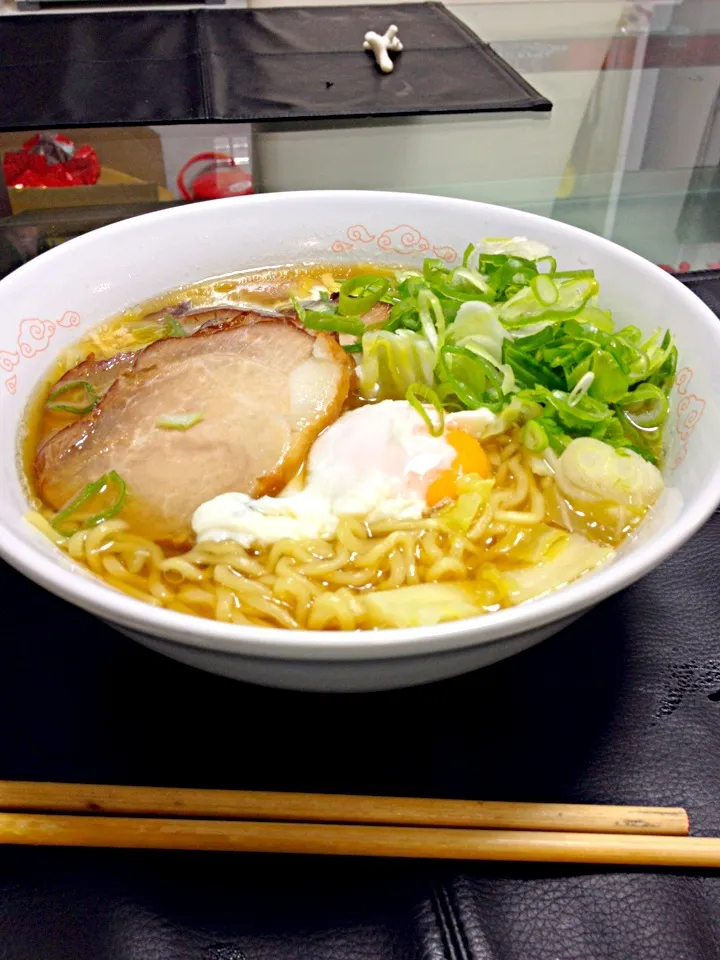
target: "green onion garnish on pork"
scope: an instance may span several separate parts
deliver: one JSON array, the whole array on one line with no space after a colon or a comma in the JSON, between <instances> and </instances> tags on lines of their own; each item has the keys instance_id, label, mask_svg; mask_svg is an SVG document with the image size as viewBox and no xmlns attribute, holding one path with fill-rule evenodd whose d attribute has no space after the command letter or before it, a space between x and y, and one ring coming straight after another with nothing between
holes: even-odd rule
<instances>
[{"instance_id":1,"label":"green onion garnish on pork","mask_svg":"<svg viewBox=\"0 0 720 960\"><path fill-rule=\"evenodd\" d=\"M305 308L295 297L291 299L298 316L306 327L313 330L347 334L360 337L366 329L361 319L341 316L338 312L336 304L323 300L323 310L314 310Z\"/></svg>"},{"instance_id":2,"label":"green onion garnish on pork","mask_svg":"<svg viewBox=\"0 0 720 960\"><path fill-rule=\"evenodd\" d=\"M156 419L156 425L161 428L165 429L180 430L184 431L189 429L203 420L203 414L198 412L193 413L175 414L162 415Z\"/></svg>"},{"instance_id":3,"label":"green onion garnish on pork","mask_svg":"<svg viewBox=\"0 0 720 960\"><path fill-rule=\"evenodd\" d=\"M46 404L47 409L56 412L64 412L81 415L89 413L99 402L100 398L90 382L82 380L73 380L59 386L49 394ZM67 394L80 390L81 396L74 401L69 397L58 403L58 398L63 397Z\"/></svg>"},{"instance_id":4,"label":"green onion garnish on pork","mask_svg":"<svg viewBox=\"0 0 720 960\"><path fill-rule=\"evenodd\" d=\"M390 280L386 277L371 275L360 275L351 278L343 283L339 291L338 312L344 316L361 316L366 313L385 296L390 286Z\"/></svg>"},{"instance_id":5,"label":"green onion garnish on pork","mask_svg":"<svg viewBox=\"0 0 720 960\"><path fill-rule=\"evenodd\" d=\"M126 484L116 471L112 470L97 480L86 485L51 521L52 527L60 534L67 537L71 536L79 530L92 528L118 514L125 503L127 492ZM87 509L94 509L98 511L87 516ZM109 503L105 502L108 497L112 498ZM93 503L97 499L99 503Z\"/></svg>"},{"instance_id":6,"label":"green onion garnish on pork","mask_svg":"<svg viewBox=\"0 0 720 960\"><path fill-rule=\"evenodd\" d=\"M176 318L169 314L164 317L164 320L167 331L167 336L170 338L181 338L187 336L187 332L183 326Z\"/></svg>"}]
</instances>

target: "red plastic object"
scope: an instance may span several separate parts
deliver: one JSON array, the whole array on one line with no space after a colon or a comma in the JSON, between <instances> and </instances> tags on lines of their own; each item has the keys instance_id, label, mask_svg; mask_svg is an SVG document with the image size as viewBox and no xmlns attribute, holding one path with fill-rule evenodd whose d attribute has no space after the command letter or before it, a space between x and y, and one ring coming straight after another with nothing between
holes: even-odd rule
<instances>
[{"instance_id":1,"label":"red plastic object","mask_svg":"<svg viewBox=\"0 0 720 960\"><path fill-rule=\"evenodd\" d=\"M3 160L3 173L8 187L64 187L95 184L100 176L101 166L95 150L87 144L78 147L69 139L60 135L38 134L23 144L20 150L5 153Z\"/></svg>"},{"instance_id":2,"label":"red plastic object","mask_svg":"<svg viewBox=\"0 0 720 960\"><path fill-rule=\"evenodd\" d=\"M236 165L235 161L230 155L214 152L204 152L194 156L185 163L177 176L177 187L182 197L189 201L197 201L248 195L253 192L253 183L251 175L240 166ZM189 168L202 161L210 161L187 184L185 179Z\"/></svg>"}]
</instances>

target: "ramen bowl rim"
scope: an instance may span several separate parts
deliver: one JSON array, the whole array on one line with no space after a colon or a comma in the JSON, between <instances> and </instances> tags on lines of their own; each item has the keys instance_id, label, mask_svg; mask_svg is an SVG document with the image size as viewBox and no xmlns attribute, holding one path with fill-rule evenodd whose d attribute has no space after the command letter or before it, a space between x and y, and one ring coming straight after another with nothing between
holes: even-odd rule
<instances>
[{"instance_id":1,"label":"ramen bowl rim","mask_svg":"<svg viewBox=\"0 0 720 960\"><path fill-rule=\"evenodd\" d=\"M34 546L33 535L41 535L28 524L28 538L19 537L0 520L0 554L9 564L46 589L77 606L123 628L199 649L245 656L292 660L362 661L423 656L488 644L533 631L582 612L641 578L677 550L700 528L720 503L720 464L685 504L683 517L600 571L548 595L513 608L434 626L328 632L227 624L151 606L53 561ZM720 359L720 321L698 297L662 269L617 244L570 225L553 223L569 233L592 238L593 244L606 248L618 259L640 271L652 270L657 283L673 285L673 294L687 301L686 319L705 326ZM369 201L390 197L418 204L442 204L450 215L454 206L505 207L449 198L378 191L305 191L207 201L215 206L239 204L273 205L298 197L317 196L332 204L360 196ZM29 273L46 271L50 259L82 255L82 245L97 240L97 230L59 246L28 263L3 280L4 287L27 282ZM99 229L105 234L141 230L147 217L184 219L193 206L183 206L138 216ZM528 222L528 235L540 234L547 218L514 209Z\"/></svg>"}]
</instances>

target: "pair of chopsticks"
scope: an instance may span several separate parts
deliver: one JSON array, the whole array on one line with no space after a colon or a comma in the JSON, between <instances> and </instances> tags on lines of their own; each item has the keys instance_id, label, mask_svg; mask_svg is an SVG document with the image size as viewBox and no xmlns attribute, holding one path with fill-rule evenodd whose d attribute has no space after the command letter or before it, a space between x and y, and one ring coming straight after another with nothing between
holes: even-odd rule
<instances>
[{"instance_id":1,"label":"pair of chopsticks","mask_svg":"<svg viewBox=\"0 0 720 960\"><path fill-rule=\"evenodd\" d=\"M228 851L301 854L700 867L720 867L720 838L690 838L687 812L681 808L525 803L140 787L0 781L0 844Z\"/></svg>"}]
</instances>

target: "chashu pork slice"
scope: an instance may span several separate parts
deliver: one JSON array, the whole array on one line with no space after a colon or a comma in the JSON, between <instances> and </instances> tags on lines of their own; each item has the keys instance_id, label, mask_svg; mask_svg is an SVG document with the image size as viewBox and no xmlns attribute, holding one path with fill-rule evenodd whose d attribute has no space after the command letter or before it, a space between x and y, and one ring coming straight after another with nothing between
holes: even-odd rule
<instances>
[{"instance_id":1,"label":"chashu pork slice","mask_svg":"<svg viewBox=\"0 0 720 960\"><path fill-rule=\"evenodd\" d=\"M231 490L255 496L278 493L297 472L316 436L339 415L349 391L353 362L329 334L314 335L285 320L265 320L156 342L137 354L132 370L118 377L93 412L54 435L38 450L35 465L38 493L58 510L87 485L112 469L126 482L128 494L123 514L136 532L160 541L184 544L193 538L190 523L193 512L204 501ZM159 427L158 419L181 414L200 414L203 420L186 430Z\"/></svg>"},{"instance_id":2,"label":"chashu pork slice","mask_svg":"<svg viewBox=\"0 0 720 960\"><path fill-rule=\"evenodd\" d=\"M89 384L100 397L107 392L118 377L131 371L142 350L122 352L106 359L96 359L93 353L65 373L56 383L53 390L70 382L82 381ZM192 326L184 326L188 335L208 331L249 323L265 322L270 316L274 319L284 319L279 316L222 307L195 310L183 315L192 319Z\"/></svg>"},{"instance_id":3,"label":"chashu pork slice","mask_svg":"<svg viewBox=\"0 0 720 960\"><path fill-rule=\"evenodd\" d=\"M115 355L106 359L96 359L92 353L84 360L72 368L59 379L53 389L57 388L72 382L84 382L89 384L100 398L106 393L118 377L131 371L136 361L137 352L127 351Z\"/></svg>"}]
</instances>

